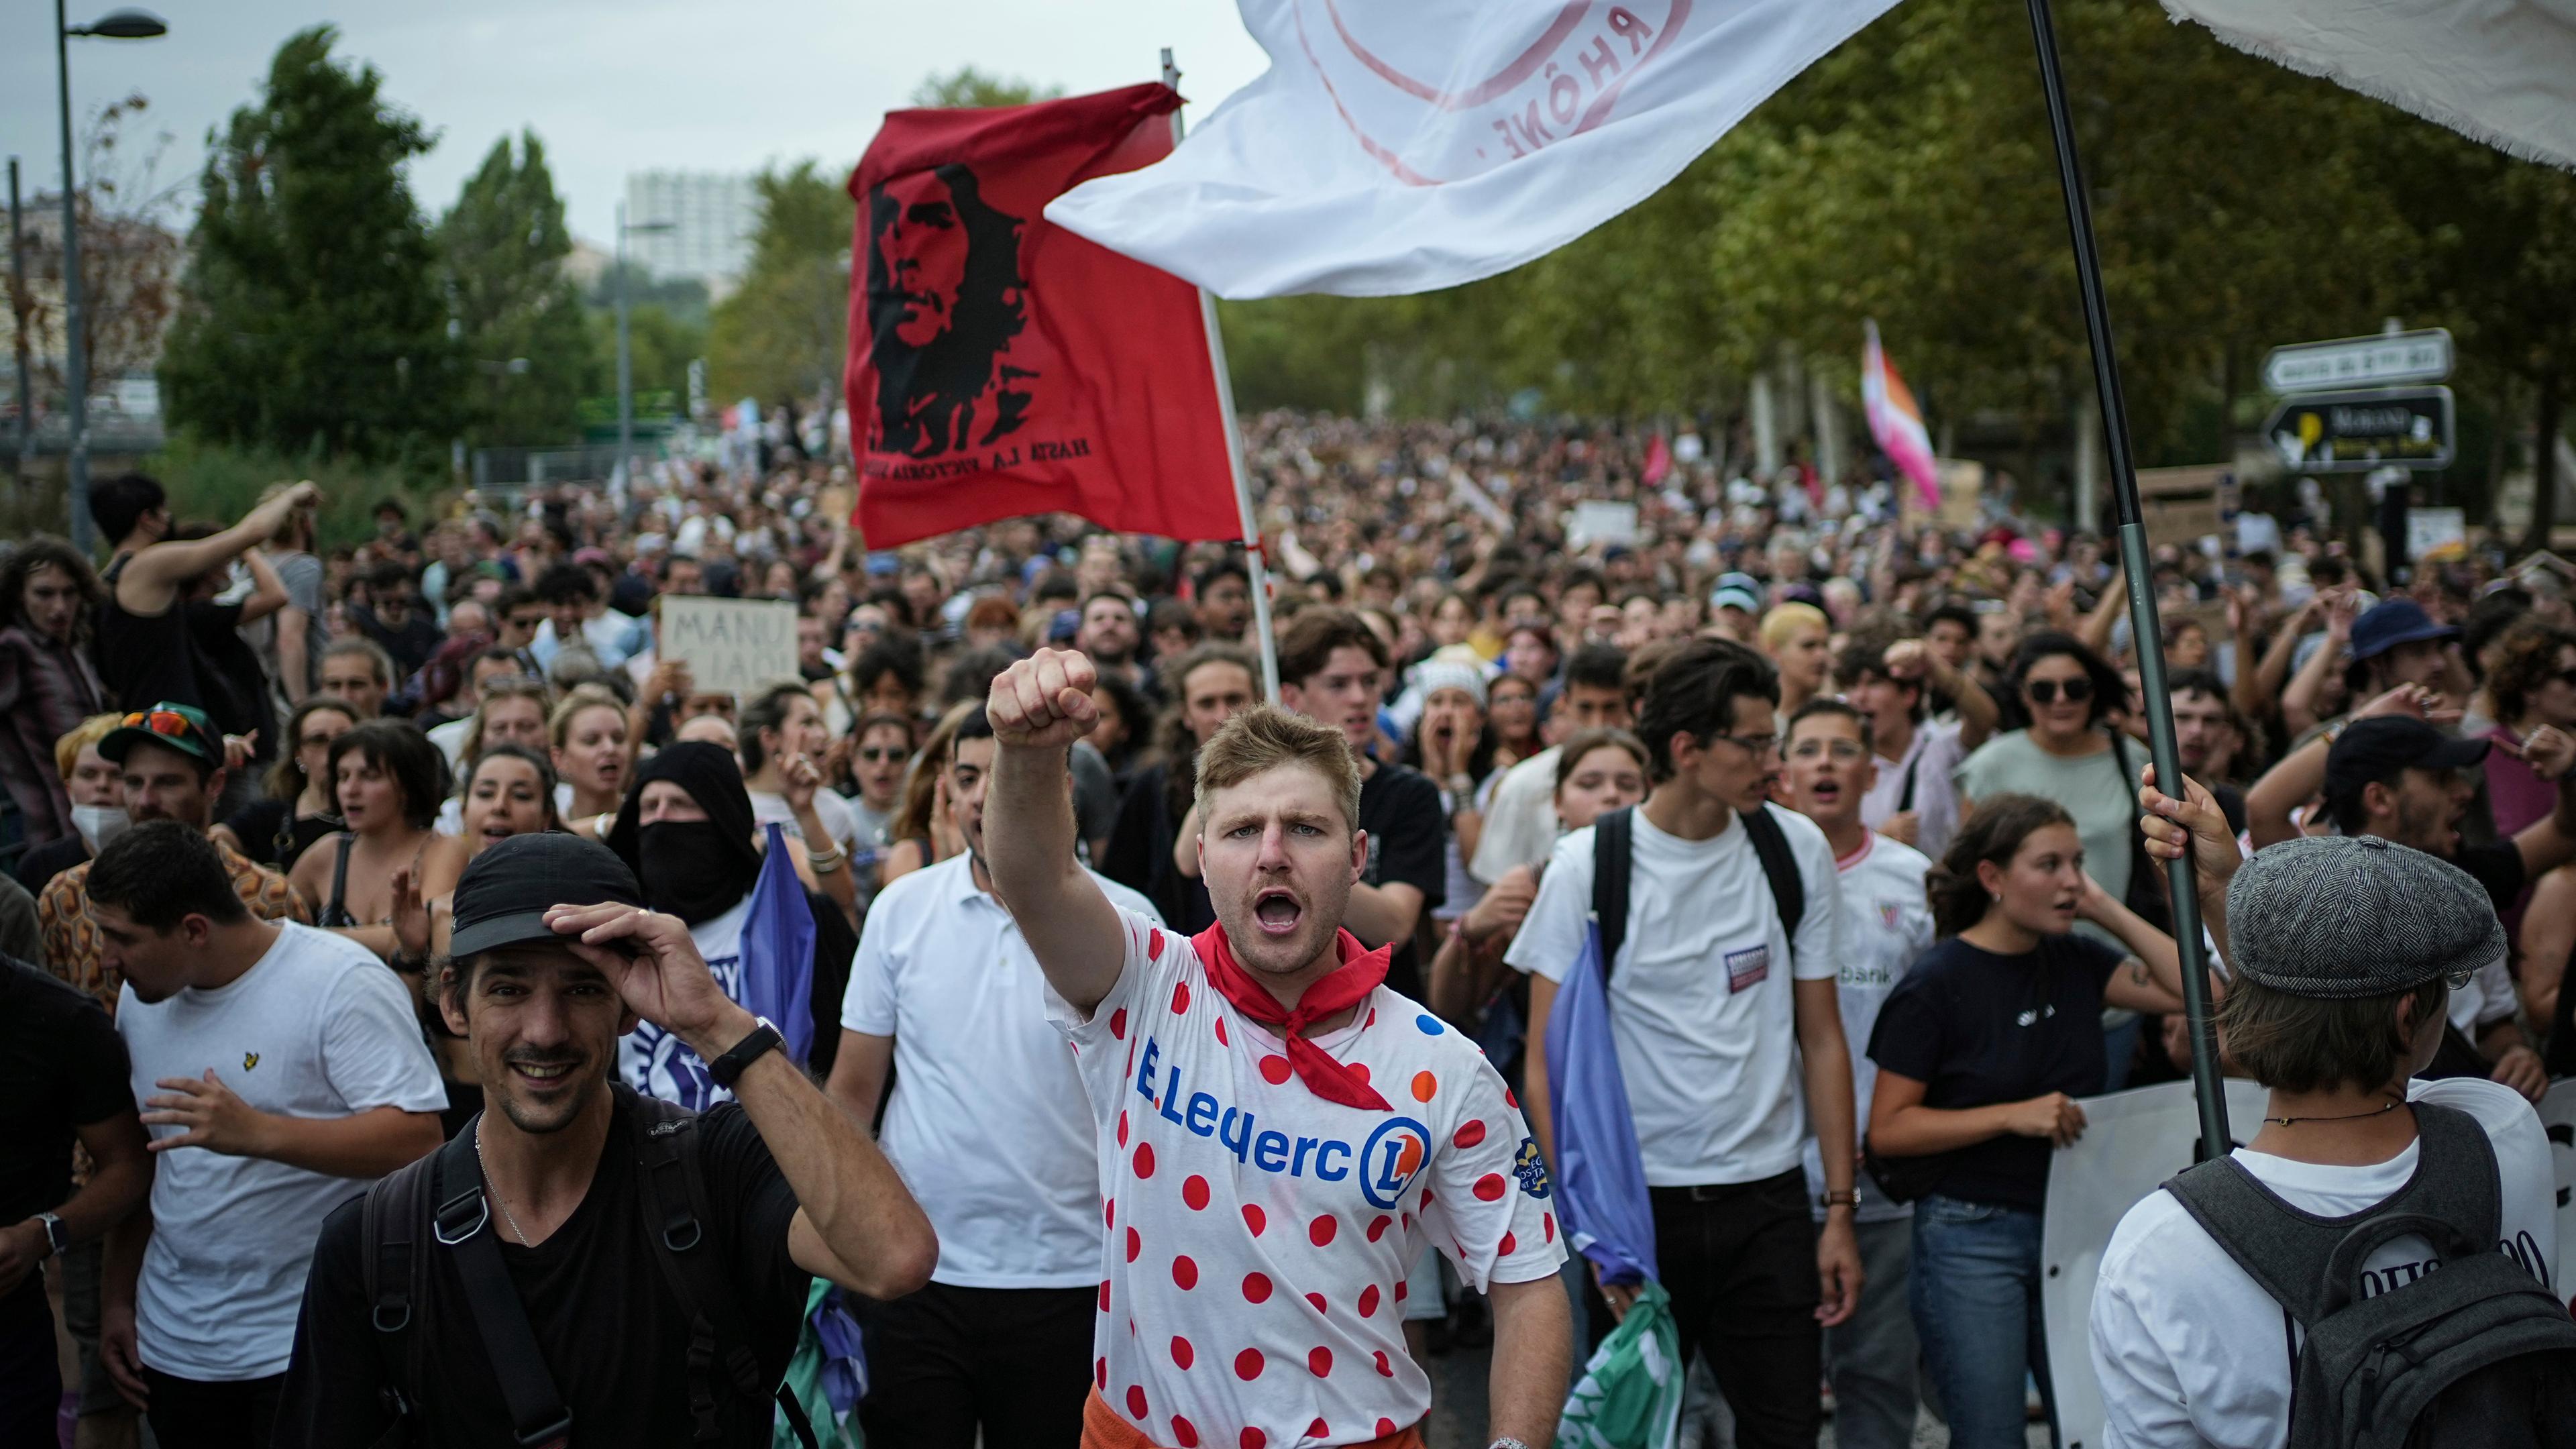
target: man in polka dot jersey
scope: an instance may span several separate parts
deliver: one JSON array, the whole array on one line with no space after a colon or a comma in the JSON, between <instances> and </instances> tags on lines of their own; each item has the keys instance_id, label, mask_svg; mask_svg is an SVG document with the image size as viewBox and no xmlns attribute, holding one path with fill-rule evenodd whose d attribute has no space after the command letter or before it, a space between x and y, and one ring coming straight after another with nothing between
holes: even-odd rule
<instances>
[{"instance_id":1,"label":"man in polka dot jersey","mask_svg":"<svg viewBox=\"0 0 2576 1449\"><path fill-rule=\"evenodd\" d=\"M1218 924L1189 938L1117 909L1071 861L1075 826L1065 789L1066 748L1093 725L1093 665L1078 652L1043 650L996 678L987 707L1000 746L987 804L988 868L1050 984L1046 1008L1072 1042L1098 1126L1105 1240L1085 1449L1418 1444L1430 1383L1404 1351L1401 1302L1409 1261L1428 1242L1490 1297L1495 1323L1489 1423L1495 1445L1550 1444L1569 1373L1570 1319L1555 1273L1566 1256L1548 1177L1514 1098L1474 1045L1383 983L1387 953L1366 951L1340 924L1368 847L1357 826L1358 767L1339 731L1263 706L1235 717L1199 754L1197 845Z\"/></svg>"}]
</instances>

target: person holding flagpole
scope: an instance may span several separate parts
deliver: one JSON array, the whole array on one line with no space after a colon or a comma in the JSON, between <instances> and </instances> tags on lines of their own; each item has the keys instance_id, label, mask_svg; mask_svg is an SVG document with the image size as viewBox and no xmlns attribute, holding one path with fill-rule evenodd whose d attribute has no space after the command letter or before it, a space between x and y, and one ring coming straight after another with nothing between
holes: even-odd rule
<instances>
[{"instance_id":1,"label":"person holding flagpole","mask_svg":"<svg viewBox=\"0 0 2576 1449\"><path fill-rule=\"evenodd\" d=\"M1044 649L996 678L986 706L998 745L985 808L987 868L1048 982L1046 1009L1072 1043L1095 1116L1106 1241L1083 1443L1093 1449L1211 1445L1418 1444L1431 1386L1403 1346L1405 1268L1427 1242L1491 1298L1495 1324L1489 1417L1490 1442L1519 1449L1551 1443L1567 1383L1571 1321L1555 1275L1565 1256L1547 1171L1511 1092L1470 1041L1382 983L1388 953L1363 949L1341 923L1370 846L1357 826L1359 766L1340 730L1260 705L1227 722L1198 756L1198 849L1218 922L1186 939L1116 907L1075 861L1065 752L1093 724L1093 665L1079 653Z\"/></svg>"}]
</instances>

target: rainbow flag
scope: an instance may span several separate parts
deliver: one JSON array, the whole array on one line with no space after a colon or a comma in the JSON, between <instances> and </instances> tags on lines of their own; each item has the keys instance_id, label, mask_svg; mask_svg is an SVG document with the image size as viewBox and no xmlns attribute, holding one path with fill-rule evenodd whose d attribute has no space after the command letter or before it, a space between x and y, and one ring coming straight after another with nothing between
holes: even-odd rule
<instances>
[{"instance_id":1,"label":"rainbow flag","mask_svg":"<svg viewBox=\"0 0 2576 1449\"><path fill-rule=\"evenodd\" d=\"M1931 443L1920 410L1900 374L1885 357L1874 321L1865 322L1866 332L1862 373L1862 389L1866 416L1872 435L1900 472L1913 482L1924 509L1937 509L1940 499Z\"/></svg>"}]
</instances>

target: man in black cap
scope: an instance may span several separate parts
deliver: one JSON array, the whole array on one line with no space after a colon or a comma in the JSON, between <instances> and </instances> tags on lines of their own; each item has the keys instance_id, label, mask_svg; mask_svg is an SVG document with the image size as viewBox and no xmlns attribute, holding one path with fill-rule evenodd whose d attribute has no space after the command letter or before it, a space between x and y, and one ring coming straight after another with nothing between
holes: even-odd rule
<instances>
[{"instance_id":1,"label":"man in black cap","mask_svg":"<svg viewBox=\"0 0 2576 1449\"><path fill-rule=\"evenodd\" d=\"M678 918L645 910L633 874L601 845L554 832L506 839L471 862L456 888L450 953L438 970L439 1005L450 1027L470 1043L487 1108L443 1150L332 1213L315 1252L277 1431L280 1446L369 1444L407 1415L417 1445L586 1444L768 1446L774 1392L795 1345L814 1275L880 1299L912 1292L926 1282L938 1252L932 1227L874 1143L785 1058L776 1029L725 996ZM735 1098L700 1117L612 1083L618 1037L649 1021L688 1045Z\"/></svg>"},{"instance_id":2,"label":"man in black cap","mask_svg":"<svg viewBox=\"0 0 2576 1449\"><path fill-rule=\"evenodd\" d=\"M2458 826L2476 794L2477 780L2468 771L2483 762L2493 742L2449 736L2424 716L2434 697L2409 684L2382 695L2348 723L2295 752L2258 781L2246 799L2250 828L2258 848L2294 836L2288 811L2323 791L2324 813L2343 835L2385 838L2456 864L2485 890L2498 914L2509 909L2528 883L2576 857L2576 740L2546 725L2530 733L2519 751L2537 775L2559 783L2557 809L2507 840L2465 844ZM2474 1056L2455 1045L2435 1070L2438 1076L2478 1069L2535 1100L2548 1089L2545 1068L2514 1022L2518 1004L2503 952L2449 999L2449 1019L2475 1048Z\"/></svg>"}]
</instances>

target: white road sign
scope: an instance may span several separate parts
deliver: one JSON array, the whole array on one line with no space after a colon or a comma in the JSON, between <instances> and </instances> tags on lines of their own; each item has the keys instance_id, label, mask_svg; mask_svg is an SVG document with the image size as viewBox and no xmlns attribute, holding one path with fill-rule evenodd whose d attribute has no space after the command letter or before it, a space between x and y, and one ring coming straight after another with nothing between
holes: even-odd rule
<instances>
[{"instance_id":1,"label":"white road sign","mask_svg":"<svg viewBox=\"0 0 2576 1449\"><path fill-rule=\"evenodd\" d=\"M2448 376L2453 366L2453 340L2447 329L2433 329L2292 345L2273 350L2264 361L2264 381L2269 392L2284 394L2399 383L2437 381Z\"/></svg>"}]
</instances>

